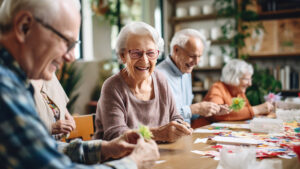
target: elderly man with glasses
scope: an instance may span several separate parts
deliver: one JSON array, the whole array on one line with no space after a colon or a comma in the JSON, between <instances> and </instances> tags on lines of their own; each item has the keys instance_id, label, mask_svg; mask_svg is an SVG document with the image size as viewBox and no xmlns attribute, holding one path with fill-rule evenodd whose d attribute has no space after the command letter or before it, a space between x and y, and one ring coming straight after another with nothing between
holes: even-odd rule
<instances>
[{"instance_id":1,"label":"elderly man with glasses","mask_svg":"<svg viewBox=\"0 0 300 169\"><path fill-rule=\"evenodd\" d=\"M191 119L195 119L199 117L206 117L211 116L217 114L226 114L229 110L227 106L220 105L210 102L201 102L192 104L193 99L192 86L191 73L193 69L200 61L200 57L204 54L207 47L205 39L199 32L193 29L183 29L175 34L171 41L170 47L171 55L168 57L161 63L156 68L163 73L167 78L169 84L175 97L177 109L186 122L191 123ZM204 123L196 127L202 126L208 123Z\"/></svg>"},{"instance_id":2,"label":"elderly man with glasses","mask_svg":"<svg viewBox=\"0 0 300 169\"><path fill-rule=\"evenodd\" d=\"M57 69L65 62L70 62L74 60L74 47L77 42L80 24L80 4L78 0L4 0L0 7L0 122L0 168L37 169L59 169L66 168L70 169L107 168L128 168L133 169L137 168L150 167L159 156L157 146L154 141L145 142L137 133L130 131L119 137L109 142L100 140L95 140L86 142L79 140L74 141L69 144L57 142L52 138L38 116L33 98L33 88L28 79L39 79L50 80ZM102 164L95 164L112 158L120 159ZM85 165L82 163L91 164L96 165Z\"/></svg>"}]
</instances>

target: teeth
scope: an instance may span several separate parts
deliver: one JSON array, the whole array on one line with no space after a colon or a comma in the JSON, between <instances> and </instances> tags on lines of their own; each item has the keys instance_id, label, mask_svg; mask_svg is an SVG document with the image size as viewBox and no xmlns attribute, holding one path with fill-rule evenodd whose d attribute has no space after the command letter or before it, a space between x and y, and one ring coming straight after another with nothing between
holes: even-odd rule
<instances>
[{"instance_id":1,"label":"teeth","mask_svg":"<svg viewBox=\"0 0 300 169\"><path fill-rule=\"evenodd\" d=\"M144 70L148 70L150 68L148 67L144 68L146 67L136 67L137 69Z\"/></svg>"}]
</instances>

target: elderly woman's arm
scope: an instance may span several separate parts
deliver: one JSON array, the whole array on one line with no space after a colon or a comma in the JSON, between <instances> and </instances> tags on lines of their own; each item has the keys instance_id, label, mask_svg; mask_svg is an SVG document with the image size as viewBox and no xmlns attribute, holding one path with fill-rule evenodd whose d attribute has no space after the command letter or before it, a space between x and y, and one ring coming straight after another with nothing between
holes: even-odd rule
<instances>
[{"instance_id":1,"label":"elderly woman's arm","mask_svg":"<svg viewBox=\"0 0 300 169\"><path fill-rule=\"evenodd\" d=\"M169 110L170 114L170 123L167 124L156 128L152 128L150 129L154 136L154 140L158 141L167 142L174 142L183 136L192 134L192 130L189 123L184 122L182 116L178 113L173 95L170 88L168 84L166 83L165 88L166 86L167 98L170 106Z\"/></svg>"},{"instance_id":2,"label":"elderly woman's arm","mask_svg":"<svg viewBox=\"0 0 300 169\"><path fill-rule=\"evenodd\" d=\"M265 102L265 103L255 106L253 106L253 110L255 115L264 115L268 114L274 110L274 108L273 104L269 102Z\"/></svg>"},{"instance_id":3,"label":"elderly woman's arm","mask_svg":"<svg viewBox=\"0 0 300 169\"><path fill-rule=\"evenodd\" d=\"M124 103L122 99L122 97L120 93L111 83L106 81L103 86L101 92L101 96L99 100L97 105L96 118L96 127L97 129L95 138L100 139L98 138L102 138L105 140L111 140L123 134L125 131L129 130L125 120L125 116L126 116L124 112L126 112ZM99 128L102 128L103 132L103 133L99 133ZM103 136L99 135L103 134Z\"/></svg>"}]
</instances>

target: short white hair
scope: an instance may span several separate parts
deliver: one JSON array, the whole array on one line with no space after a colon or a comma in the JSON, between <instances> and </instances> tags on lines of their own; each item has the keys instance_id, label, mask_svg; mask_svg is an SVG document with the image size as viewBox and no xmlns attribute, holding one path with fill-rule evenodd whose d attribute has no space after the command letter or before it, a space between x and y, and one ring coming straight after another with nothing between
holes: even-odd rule
<instances>
[{"instance_id":1,"label":"short white hair","mask_svg":"<svg viewBox=\"0 0 300 169\"><path fill-rule=\"evenodd\" d=\"M120 58L120 56L125 49L126 47L126 42L130 34L143 35L150 35L157 46L157 47L161 54L163 51L164 42L162 38L159 34L158 31L148 24L143 22L131 22L123 27L120 32L117 38L115 50L118 57Z\"/></svg>"},{"instance_id":2,"label":"short white hair","mask_svg":"<svg viewBox=\"0 0 300 169\"><path fill-rule=\"evenodd\" d=\"M175 45L177 45L183 48L184 48L186 44L191 37L197 38L197 39L201 40L201 41L203 45L203 56L206 52L208 47L208 44L205 37L198 31L194 29L188 28L189 29L184 29L177 32L176 32L171 41L170 46L170 52L171 56L173 53L173 49Z\"/></svg>"},{"instance_id":3,"label":"short white hair","mask_svg":"<svg viewBox=\"0 0 300 169\"><path fill-rule=\"evenodd\" d=\"M240 78L247 73L253 75L253 66L250 64L249 64L243 60L237 59L232 59L224 66L222 70L221 81L229 85L238 86L240 83Z\"/></svg>"},{"instance_id":4,"label":"short white hair","mask_svg":"<svg viewBox=\"0 0 300 169\"><path fill-rule=\"evenodd\" d=\"M58 1L62 1L60 0L3 0L3 1L0 7L0 35L12 29L13 24L12 26L13 19L18 12L22 10L26 10L32 12L33 16L37 17L42 20L46 23L51 24L57 16L59 10L60 10ZM73 5L80 11L81 6L79 0L62 0L65 1L69 1L68 3L72 4Z\"/></svg>"}]
</instances>

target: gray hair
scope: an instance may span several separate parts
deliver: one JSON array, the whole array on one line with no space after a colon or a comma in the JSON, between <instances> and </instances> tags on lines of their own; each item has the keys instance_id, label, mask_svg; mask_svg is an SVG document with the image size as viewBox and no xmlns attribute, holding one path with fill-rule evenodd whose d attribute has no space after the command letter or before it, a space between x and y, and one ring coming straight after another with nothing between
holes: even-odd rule
<instances>
[{"instance_id":1,"label":"gray hair","mask_svg":"<svg viewBox=\"0 0 300 169\"><path fill-rule=\"evenodd\" d=\"M246 73L253 75L253 66L250 64L249 64L243 60L237 59L232 59L223 67L222 72L221 78L220 80L225 83L230 85L237 86L240 84L240 78Z\"/></svg>"},{"instance_id":2,"label":"gray hair","mask_svg":"<svg viewBox=\"0 0 300 169\"><path fill-rule=\"evenodd\" d=\"M26 10L32 12L32 14L47 23L50 24L54 21L55 17L60 17L56 15L60 9L59 7L59 3L54 1L56 0L4 0L3 0L2 5L0 2L0 35L5 32L9 31L12 27L12 23L13 19L18 12L22 10ZM80 11L81 6L79 0L69 0L69 3L71 3ZM56 1L60 1L61 0L57 0Z\"/></svg>"},{"instance_id":3,"label":"gray hair","mask_svg":"<svg viewBox=\"0 0 300 169\"><path fill-rule=\"evenodd\" d=\"M170 52L171 56L173 53L173 49L175 45L177 45L183 48L184 48L186 44L190 38L190 37L194 37L200 39L202 41L203 45L203 56L206 52L208 47L208 44L205 37L198 31L197 30L188 28L189 29L184 29L177 32L176 32L171 41L170 46Z\"/></svg>"},{"instance_id":4,"label":"gray hair","mask_svg":"<svg viewBox=\"0 0 300 169\"><path fill-rule=\"evenodd\" d=\"M152 38L154 42L157 46L161 54L163 51L164 42L162 38L159 34L158 31L148 24L143 22L132 22L124 26L118 35L117 40L115 50L118 57L120 58L120 56L123 51L126 47L126 43L127 39L130 34L144 35L149 34Z\"/></svg>"}]
</instances>

